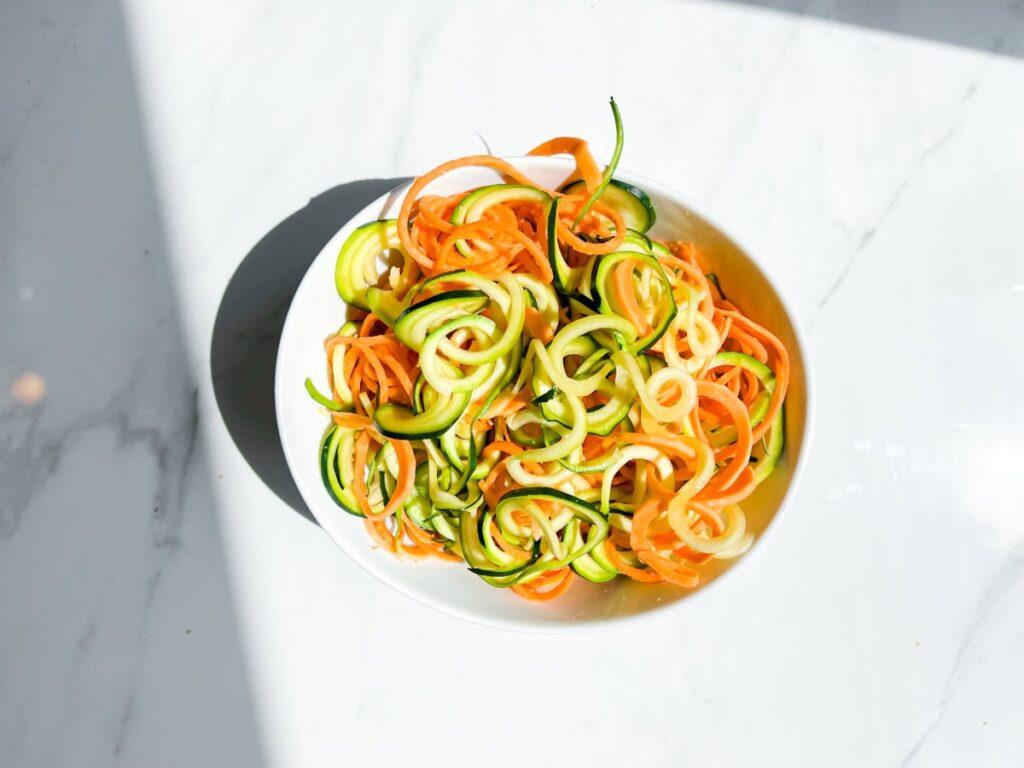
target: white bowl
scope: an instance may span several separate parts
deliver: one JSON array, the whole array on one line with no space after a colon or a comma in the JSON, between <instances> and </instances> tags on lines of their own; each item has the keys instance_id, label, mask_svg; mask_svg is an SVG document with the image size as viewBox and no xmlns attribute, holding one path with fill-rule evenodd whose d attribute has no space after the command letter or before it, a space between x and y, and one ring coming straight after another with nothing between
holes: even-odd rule
<instances>
[{"instance_id":1,"label":"white bowl","mask_svg":"<svg viewBox=\"0 0 1024 768\"><path fill-rule=\"evenodd\" d=\"M360 520L340 510L323 487L319 466L319 445L330 417L307 394L302 383L309 375L322 391L328 391L323 341L345 321L346 307L335 289L334 270L339 248L354 228L370 220L396 217L407 187L396 189L367 206L335 235L313 262L293 298L281 337L275 379L276 414L286 459L304 500L324 530L360 566L387 585L425 605L461 618L486 625L523 631L570 631L616 624L668 610L706 591L723 573L741 567L764 545L765 534L794 490L809 436L809 382L804 359L805 344L782 297L755 260L705 214L672 190L645 178L619 171L615 177L646 190L654 204L658 217L651 234L662 239L691 240L698 244L703 266L719 275L724 291L746 314L779 335L791 356L792 374L786 402L786 447L776 470L743 505L755 542L751 550L738 560L713 562L703 568L704 584L693 591L666 585L639 584L623 577L599 586L579 578L566 595L549 603L529 603L508 590L493 588L458 564L435 562L404 562L375 549ZM561 158L520 157L507 159L541 185L553 188L568 175L572 163ZM446 194L500 181L498 174L487 169L463 168L430 184L428 192Z\"/></svg>"}]
</instances>

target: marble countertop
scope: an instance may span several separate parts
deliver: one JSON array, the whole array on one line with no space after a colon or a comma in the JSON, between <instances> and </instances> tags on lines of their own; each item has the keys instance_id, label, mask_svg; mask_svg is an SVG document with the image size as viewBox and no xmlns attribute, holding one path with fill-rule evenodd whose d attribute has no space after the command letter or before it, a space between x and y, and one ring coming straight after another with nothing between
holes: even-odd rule
<instances>
[{"instance_id":1,"label":"marble countertop","mask_svg":"<svg viewBox=\"0 0 1024 768\"><path fill-rule=\"evenodd\" d=\"M657 766L1019 766L1024 714L1024 446L1024 215L1024 10L1019 3L845 3L838 22L826 3L638 2L396 3L12 0L0 6L0 754L2 766L360 766L424 764L555 765L587 760ZM769 266L808 335L816 386L816 433L803 484L769 546L715 594L634 629L572 637L512 635L446 618L392 592L355 567L306 515L281 460L270 402L274 347L292 289L321 245L355 210L393 184L450 157L482 149L512 155L555 133L591 136L598 158L611 150L606 97L616 95L630 132L622 167L666 181L717 214Z\"/></svg>"}]
</instances>

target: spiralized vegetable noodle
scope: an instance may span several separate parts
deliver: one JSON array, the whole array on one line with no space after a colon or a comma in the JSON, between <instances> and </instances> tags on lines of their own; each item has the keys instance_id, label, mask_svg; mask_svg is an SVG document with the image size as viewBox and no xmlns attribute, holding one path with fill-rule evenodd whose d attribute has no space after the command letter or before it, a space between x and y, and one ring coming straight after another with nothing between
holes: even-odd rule
<instances>
[{"instance_id":1,"label":"spiralized vegetable noodle","mask_svg":"<svg viewBox=\"0 0 1024 768\"><path fill-rule=\"evenodd\" d=\"M556 189L542 188L505 160L477 155L444 163L414 181L395 220L370 222L354 230L339 253L335 280L354 317L324 343L329 392L324 395L307 379L307 391L332 417L319 450L325 489L343 510L361 518L375 546L405 559L436 558L464 563L475 576L533 601L554 600L570 589L577 576L599 583L619 577L695 588L708 561L740 557L753 542L741 505L774 468L781 454L789 362L785 345L726 298L715 275L703 273L698 244L650 237L657 214L646 193L613 177L625 134L613 100L617 141L612 161L601 171L584 140L561 136L537 146L531 155L571 154L576 170ZM489 167L503 174L505 182L446 196L423 193L433 180L467 165Z\"/></svg>"}]
</instances>

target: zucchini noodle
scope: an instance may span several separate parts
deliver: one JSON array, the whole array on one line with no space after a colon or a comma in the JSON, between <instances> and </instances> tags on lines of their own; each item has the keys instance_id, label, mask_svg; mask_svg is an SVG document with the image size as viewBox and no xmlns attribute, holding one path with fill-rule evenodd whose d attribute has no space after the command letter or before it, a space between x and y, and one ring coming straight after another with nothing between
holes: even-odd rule
<instances>
[{"instance_id":1,"label":"zucchini noodle","mask_svg":"<svg viewBox=\"0 0 1024 768\"><path fill-rule=\"evenodd\" d=\"M556 189L546 189L498 157L474 156L444 163L413 182L396 219L370 222L355 229L339 251L334 280L352 318L325 342L326 389L306 379L307 392L330 419L319 452L325 490L342 511L361 518L374 545L404 559L431 557L462 563L474 576L529 600L556 600L579 578L601 584L622 577L645 583L666 581L688 590L701 583L707 563L741 556L754 541L741 505L770 475L782 457L789 360L783 343L726 299L717 276L704 274L698 244L652 238L657 213L645 192L613 177L624 134L615 103L616 154L603 173L582 139L556 138L533 149L535 155L572 154L575 172ZM477 165L501 172L507 181L446 196L424 194L427 184L454 169Z\"/></svg>"}]
</instances>

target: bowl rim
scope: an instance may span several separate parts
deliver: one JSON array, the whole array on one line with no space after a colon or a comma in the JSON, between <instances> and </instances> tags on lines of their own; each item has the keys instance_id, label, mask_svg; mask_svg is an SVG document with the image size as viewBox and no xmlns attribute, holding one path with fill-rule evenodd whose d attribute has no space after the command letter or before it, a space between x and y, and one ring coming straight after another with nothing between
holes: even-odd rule
<instances>
[{"instance_id":1,"label":"bowl rim","mask_svg":"<svg viewBox=\"0 0 1024 768\"><path fill-rule=\"evenodd\" d=\"M666 619L682 605L702 604L708 592L721 582L732 581L732 574L739 570L750 571L749 567L741 567L766 548L793 499L802 479L814 433L814 384L808 341L789 300L758 259L732 231L721 226L717 217L674 188L643 175L619 168L615 173L616 178L644 189L653 191L697 215L735 245L754 266L774 292L785 315L790 322L803 366L805 413L800 453L795 460L791 477L774 513L750 550L736 563L682 600L676 600L639 613L579 621L569 619L532 622L528 620L490 617L447 604L444 600L411 593L383 574L373 570L350 552L345 542L335 537L317 512L318 508L327 509L320 498L309 493L297 469L299 465L284 428L284 399L295 395L284 386L283 350L290 336L289 330L295 322L295 310L315 264L327 254L336 235L367 209L374 209L403 197L416 178L397 186L375 199L340 226L309 265L290 302L282 329L275 362L274 390L275 416L282 448L288 468L302 497L322 530L349 559L381 584L415 603L478 626L530 634L580 634L622 628L640 623ZM572 160L557 156L501 155L501 159L516 165L552 165L571 171Z\"/></svg>"}]
</instances>

